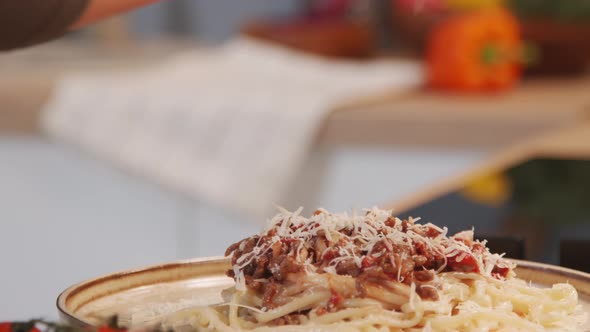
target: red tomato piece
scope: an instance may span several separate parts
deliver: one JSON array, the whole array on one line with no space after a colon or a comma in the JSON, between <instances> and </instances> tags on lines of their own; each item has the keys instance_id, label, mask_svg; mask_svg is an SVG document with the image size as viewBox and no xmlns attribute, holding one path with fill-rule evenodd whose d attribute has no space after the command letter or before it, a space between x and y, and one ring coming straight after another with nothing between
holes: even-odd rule
<instances>
[{"instance_id":1,"label":"red tomato piece","mask_svg":"<svg viewBox=\"0 0 590 332\"><path fill-rule=\"evenodd\" d=\"M12 323L8 322L4 322L0 323L0 332L12 332Z\"/></svg>"},{"instance_id":2,"label":"red tomato piece","mask_svg":"<svg viewBox=\"0 0 590 332\"><path fill-rule=\"evenodd\" d=\"M460 254L448 258L448 262L447 263L451 270L453 271L471 273L479 273L481 272L474 256L468 253L460 253ZM462 260L458 261L456 260L461 256L465 256Z\"/></svg>"}]
</instances>

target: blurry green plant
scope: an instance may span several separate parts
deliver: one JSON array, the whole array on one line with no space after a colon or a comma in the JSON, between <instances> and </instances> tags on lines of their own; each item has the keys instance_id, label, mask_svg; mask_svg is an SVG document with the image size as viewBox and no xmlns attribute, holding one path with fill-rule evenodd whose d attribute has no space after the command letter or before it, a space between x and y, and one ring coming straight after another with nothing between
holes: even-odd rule
<instances>
[{"instance_id":1,"label":"blurry green plant","mask_svg":"<svg viewBox=\"0 0 590 332\"><path fill-rule=\"evenodd\" d=\"M590 22L590 0L510 0L510 5L519 16L526 19L530 18L535 19L554 19L562 21L581 22Z\"/></svg>"},{"instance_id":2,"label":"blurry green plant","mask_svg":"<svg viewBox=\"0 0 590 332\"><path fill-rule=\"evenodd\" d=\"M580 160L539 159L530 161L511 169L506 174L512 183L512 202L517 214L533 217L545 223L556 224L590 223L590 161Z\"/></svg>"}]
</instances>

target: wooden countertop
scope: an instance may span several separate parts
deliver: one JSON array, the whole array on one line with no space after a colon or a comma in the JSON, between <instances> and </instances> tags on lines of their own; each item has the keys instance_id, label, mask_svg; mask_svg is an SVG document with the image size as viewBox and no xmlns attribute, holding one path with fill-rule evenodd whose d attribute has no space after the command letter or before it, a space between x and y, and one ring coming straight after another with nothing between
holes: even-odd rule
<instances>
[{"instance_id":1,"label":"wooden countertop","mask_svg":"<svg viewBox=\"0 0 590 332\"><path fill-rule=\"evenodd\" d=\"M581 160L590 160L590 123L586 122L570 127L551 131L502 150L467 171L434 184L422 191L416 192L390 204L390 208L394 206L397 211L406 211L446 194L459 190L467 183L480 177L499 172L525 161L537 158L557 158Z\"/></svg>"},{"instance_id":2,"label":"wooden countertop","mask_svg":"<svg viewBox=\"0 0 590 332\"><path fill-rule=\"evenodd\" d=\"M408 91L401 94L372 96L365 99L346 103L336 108L326 120L318 138L318 144L337 145L419 145L480 148L498 148L531 138L542 132L568 127L590 118L590 76L580 78L531 81L524 81L522 86L507 94L471 96L453 96L424 91ZM40 109L51 94L52 86L60 76L68 71L137 66L148 66L183 48L194 47L192 43L174 42L146 44L121 47L58 43L26 51L0 56L0 133L40 135L39 125Z\"/></svg>"},{"instance_id":3,"label":"wooden countertop","mask_svg":"<svg viewBox=\"0 0 590 332\"><path fill-rule=\"evenodd\" d=\"M535 136L546 131L567 127L590 119L590 76L574 79L532 80L523 82L519 88L507 94L470 96L450 95L425 91L413 91L401 96L383 96L368 102L343 107L335 111L327 121L323 141L335 144L395 144L492 148L506 146Z\"/></svg>"}]
</instances>

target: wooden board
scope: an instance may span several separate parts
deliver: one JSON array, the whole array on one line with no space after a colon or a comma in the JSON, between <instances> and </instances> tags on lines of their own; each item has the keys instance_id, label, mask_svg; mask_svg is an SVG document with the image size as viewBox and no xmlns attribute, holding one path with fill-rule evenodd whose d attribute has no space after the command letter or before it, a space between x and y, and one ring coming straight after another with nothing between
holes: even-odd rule
<instances>
[{"instance_id":1,"label":"wooden board","mask_svg":"<svg viewBox=\"0 0 590 332\"><path fill-rule=\"evenodd\" d=\"M502 171L513 166L530 159L546 157L573 159L590 160L590 122L544 134L501 151L489 159L485 160L468 171L430 186L425 190L410 194L401 200L386 204L389 208L393 208L397 211L406 211L431 201L448 193L455 192L471 181L480 177Z\"/></svg>"},{"instance_id":2,"label":"wooden board","mask_svg":"<svg viewBox=\"0 0 590 332\"><path fill-rule=\"evenodd\" d=\"M326 122L320 141L326 144L394 144L493 148L502 147L534 137L544 132L567 127L590 118L590 76L580 78L527 81L514 91L505 94L493 95L455 95L424 91L413 91L399 95L384 95L343 106L333 112Z\"/></svg>"}]
</instances>

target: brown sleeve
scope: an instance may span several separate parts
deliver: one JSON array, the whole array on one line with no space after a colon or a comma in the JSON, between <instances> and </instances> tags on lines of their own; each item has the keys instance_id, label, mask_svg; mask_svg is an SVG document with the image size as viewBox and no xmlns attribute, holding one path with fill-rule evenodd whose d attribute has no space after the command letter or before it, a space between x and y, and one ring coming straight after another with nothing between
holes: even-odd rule
<instances>
[{"instance_id":1,"label":"brown sleeve","mask_svg":"<svg viewBox=\"0 0 590 332\"><path fill-rule=\"evenodd\" d=\"M89 0L0 0L0 50L7 50L25 47L45 42L60 37L67 32L69 28L82 13L88 4Z\"/></svg>"}]
</instances>

